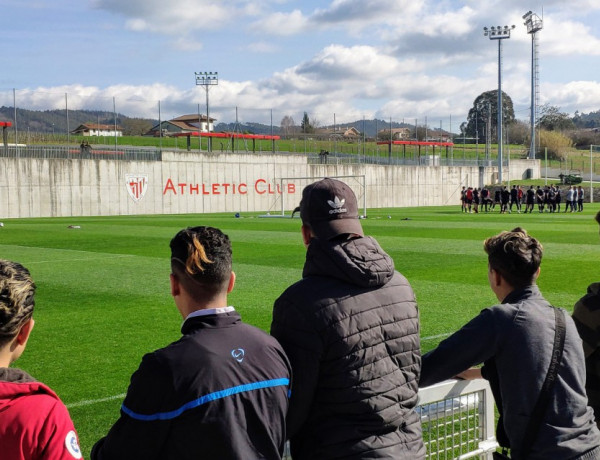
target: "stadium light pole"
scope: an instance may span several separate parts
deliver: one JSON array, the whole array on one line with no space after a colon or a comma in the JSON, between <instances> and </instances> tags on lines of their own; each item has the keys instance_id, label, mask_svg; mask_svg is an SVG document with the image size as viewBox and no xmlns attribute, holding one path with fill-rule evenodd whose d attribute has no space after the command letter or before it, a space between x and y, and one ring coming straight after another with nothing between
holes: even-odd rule
<instances>
[{"instance_id":1,"label":"stadium light pole","mask_svg":"<svg viewBox=\"0 0 600 460\"><path fill-rule=\"evenodd\" d=\"M527 28L527 33L531 35L532 39L531 58L531 110L530 114L531 140L528 158L535 159L536 147L536 121L538 98L539 79L537 41L537 34L543 27L543 21L536 14L529 10L522 18L525 21L524 24Z\"/></svg>"},{"instance_id":2,"label":"stadium light pole","mask_svg":"<svg viewBox=\"0 0 600 460\"><path fill-rule=\"evenodd\" d=\"M195 72L196 86L202 86L206 93L206 108L207 128L207 132L210 133L209 101L209 87L218 85L218 72ZM208 152L212 152L212 143L211 138L212 137L208 136L207 141L207 148ZM200 131L200 117L199 120L199 125L198 127Z\"/></svg>"},{"instance_id":3,"label":"stadium light pole","mask_svg":"<svg viewBox=\"0 0 600 460\"><path fill-rule=\"evenodd\" d=\"M511 30L515 28L515 25L510 26L506 25L504 26L491 26L488 30L488 26L483 28L484 36L486 36L491 40L497 40L498 44L498 88L497 117L497 128L498 150L498 161L499 173L498 178L500 185L503 180L502 176L503 158L503 141L502 124L503 120L502 87L502 39L510 39Z\"/></svg>"}]
</instances>

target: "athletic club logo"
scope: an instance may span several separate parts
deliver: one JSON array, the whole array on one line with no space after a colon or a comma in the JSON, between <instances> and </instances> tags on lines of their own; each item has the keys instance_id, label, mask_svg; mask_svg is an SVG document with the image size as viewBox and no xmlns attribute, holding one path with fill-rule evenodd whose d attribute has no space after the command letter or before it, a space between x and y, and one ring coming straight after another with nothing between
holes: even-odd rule
<instances>
[{"instance_id":1,"label":"athletic club logo","mask_svg":"<svg viewBox=\"0 0 600 460\"><path fill-rule=\"evenodd\" d=\"M347 212L347 209L343 207L345 203L345 199L341 199L341 201L336 195L333 201L329 200L327 201L329 205L329 206L333 209L329 210L329 214L338 214Z\"/></svg>"},{"instance_id":2,"label":"athletic club logo","mask_svg":"<svg viewBox=\"0 0 600 460\"><path fill-rule=\"evenodd\" d=\"M141 200L145 194L147 190L148 182L148 176L140 174L126 174L125 178L127 190L130 196L133 200L137 202Z\"/></svg>"},{"instance_id":3,"label":"athletic club logo","mask_svg":"<svg viewBox=\"0 0 600 460\"><path fill-rule=\"evenodd\" d=\"M231 354L234 359L240 363L243 361L245 354L245 353L244 349L240 348L239 349L235 349L231 351Z\"/></svg>"},{"instance_id":4,"label":"athletic club logo","mask_svg":"<svg viewBox=\"0 0 600 460\"><path fill-rule=\"evenodd\" d=\"M65 440L65 446L67 450L72 457L76 459L81 459L82 455L81 450L79 446L77 436L75 432L72 430L67 433Z\"/></svg>"}]
</instances>

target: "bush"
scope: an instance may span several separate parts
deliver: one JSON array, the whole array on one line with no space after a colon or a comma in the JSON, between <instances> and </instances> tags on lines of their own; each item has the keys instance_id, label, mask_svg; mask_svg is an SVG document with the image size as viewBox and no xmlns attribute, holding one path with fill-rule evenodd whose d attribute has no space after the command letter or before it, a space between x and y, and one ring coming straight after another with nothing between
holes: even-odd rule
<instances>
[{"instance_id":1,"label":"bush","mask_svg":"<svg viewBox=\"0 0 600 460\"><path fill-rule=\"evenodd\" d=\"M571 139L576 147L581 148L589 147L589 145L600 145L600 133L593 130L576 130L568 134Z\"/></svg>"},{"instance_id":2,"label":"bush","mask_svg":"<svg viewBox=\"0 0 600 460\"><path fill-rule=\"evenodd\" d=\"M540 151L543 152L547 147L548 153L548 158L550 159L565 160L567 151L568 150L573 147L573 141L568 137L560 132L554 131L540 130L538 135L540 144Z\"/></svg>"}]
</instances>

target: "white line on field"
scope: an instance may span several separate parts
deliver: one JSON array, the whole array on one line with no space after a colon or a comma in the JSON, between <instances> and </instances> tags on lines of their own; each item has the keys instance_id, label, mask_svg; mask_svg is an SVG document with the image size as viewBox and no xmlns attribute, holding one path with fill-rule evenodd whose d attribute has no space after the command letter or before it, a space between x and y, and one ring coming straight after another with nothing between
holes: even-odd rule
<instances>
[{"instance_id":1,"label":"white line on field","mask_svg":"<svg viewBox=\"0 0 600 460\"><path fill-rule=\"evenodd\" d=\"M98 399L90 400L85 400L73 403L66 405L67 409L78 407L96 404L96 403L100 403L114 400L118 399L122 399L127 395L125 393L107 397Z\"/></svg>"},{"instance_id":2,"label":"white line on field","mask_svg":"<svg viewBox=\"0 0 600 460\"><path fill-rule=\"evenodd\" d=\"M422 337L421 340L422 341L433 340L435 339L444 338L449 336L453 333L442 333L444 334L440 334L426 337Z\"/></svg>"},{"instance_id":3,"label":"white line on field","mask_svg":"<svg viewBox=\"0 0 600 460\"><path fill-rule=\"evenodd\" d=\"M48 263L58 263L75 262L82 261L84 262L96 260L104 260L108 258L113 259L111 258L116 258L135 257L132 255L123 254L119 255L115 254L108 254L104 257L99 257L79 258L61 259L34 261L29 262L27 265L41 264Z\"/></svg>"}]
</instances>

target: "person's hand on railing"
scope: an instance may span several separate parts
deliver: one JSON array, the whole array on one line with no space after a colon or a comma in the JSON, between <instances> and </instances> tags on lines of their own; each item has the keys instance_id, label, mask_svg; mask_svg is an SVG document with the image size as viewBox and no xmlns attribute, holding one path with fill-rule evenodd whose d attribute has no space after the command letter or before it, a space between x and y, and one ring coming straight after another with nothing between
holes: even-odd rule
<instances>
[{"instance_id":1,"label":"person's hand on railing","mask_svg":"<svg viewBox=\"0 0 600 460\"><path fill-rule=\"evenodd\" d=\"M474 367L466 370L456 375L455 378L461 380L467 380L480 379L482 378L481 369L481 368Z\"/></svg>"}]
</instances>

